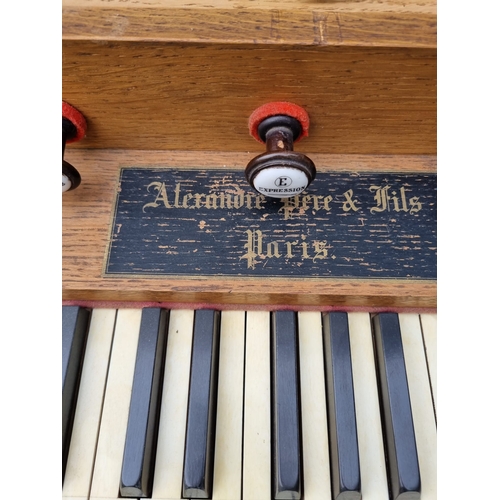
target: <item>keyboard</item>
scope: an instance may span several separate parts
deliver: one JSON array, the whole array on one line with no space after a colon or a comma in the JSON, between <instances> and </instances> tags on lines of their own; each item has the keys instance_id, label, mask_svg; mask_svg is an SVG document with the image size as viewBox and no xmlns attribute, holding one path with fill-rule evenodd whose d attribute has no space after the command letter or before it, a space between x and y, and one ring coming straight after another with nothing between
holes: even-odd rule
<instances>
[{"instance_id":1,"label":"keyboard","mask_svg":"<svg viewBox=\"0 0 500 500\"><path fill-rule=\"evenodd\" d=\"M315 499L436 499L436 427L437 423L436 314L405 313L257 311L229 311L148 308L140 309L92 309L63 305L63 499L151 498L156 499L209 498L222 500Z\"/></svg>"}]
</instances>

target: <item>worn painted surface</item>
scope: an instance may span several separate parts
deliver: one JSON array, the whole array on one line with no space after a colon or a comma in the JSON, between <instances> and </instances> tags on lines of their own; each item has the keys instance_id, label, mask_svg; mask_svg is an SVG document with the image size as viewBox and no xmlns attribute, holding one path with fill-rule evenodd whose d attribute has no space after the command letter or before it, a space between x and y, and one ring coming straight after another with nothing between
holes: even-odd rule
<instances>
[{"instance_id":1,"label":"worn painted surface","mask_svg":"<svg viewBox=\"0 0 500 500\"><path fill-rule=\"evenodd\" d=\"M128 275L133 276L207 276L413 279L436 280L436 174L386 173L320 172L306 192L291 198L273 200L253 191L246 182L242 170L212 169L206 170L193 165L193 169L157 168L122 168L116 201L104 276Z\"/></svg>"}]
</instances>

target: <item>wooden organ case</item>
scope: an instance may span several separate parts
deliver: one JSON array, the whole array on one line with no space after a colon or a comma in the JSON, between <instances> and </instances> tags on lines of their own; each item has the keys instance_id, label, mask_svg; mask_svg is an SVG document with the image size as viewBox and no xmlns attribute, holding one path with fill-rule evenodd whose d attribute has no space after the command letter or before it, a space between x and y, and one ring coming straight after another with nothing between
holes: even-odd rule
<instances>
[{"instance_id":1,"label":"wooden organ case","mask_svg":"<svg viewBox=\"0 0 500 500\"><path fill-rule=\"evenodd\" d=\"M389 438L398 416L378 409L380 444L378 452L364 410L360 386L366 379L380 404L394 389L379 372L385 364L382 336L394 317L404 354L418 455L421 500L435 499L435 450L437 382L435 378L436 304L435 180L436 176L437 20L435 0L332 1L284 0L62 0L63 100L78 109L87 119L87 137L66 147L64 157L81 173L81 186L63 195L63 323L75 326L64 315L85 313L81 350L71 400L63 489L63 498L212 498L216 499L337 498L344 492L341 430L331 430L341 410L340 396L335 396L336 362L326 338L344 320L349 330L362 488L346 498L419 498L407 491L397 454L398 438ZM287 201L264 202L239 181L247 163L264 149L249 135L248 116L262 104L277 101L296 103L310 116L310 134L295 147L313 160L319 173L308 191ZM170 410L170 381L181 376L168 363L197 356L196 334L202 310L213 313L206 321L217 331L212 363L211 408L227 404L231 411L214 408L207 440L206 485L197 489L186 484L191 395L182 395L185 410ZM122 465L133 397L145 311L156 311L165 334L155 422L149 440L151 472L142 477L142 486L124 487ZM295 373L298 428L298 490L281 485L280 447L289 436L279 437L279 333L289 321L296 336ZM86 364L95 341L110 335L101 368ZM166 459L161 434L179 435L178 465ZM380 342L367 363L354 358L362 349L353 337L367 329L366 346ZM188 351L174 351L175 332L187 330L192 339ZM320 353L309 359L304 332L317 331ZM255 387L263 387L252 402L269 399L269 408L257 417L249 412ZM124 399L109 393L114 378L130 381ZM247 371L260 357L270 370L266 381ZM121 344L124 348L122 372L114 376L113 360ZM179 478L172 491L161 473L168 466ZM254 444L261 418L267 430L263 438L265 452ZM134 205L142 222L126 233ZM185 369L184 385L201 375L192 366ZM253 341L269 350L252 361ZM315 365L325 371L318 384L312 379ZM99 418L93 420L82 408L94 405ZM162 418L175 419L179 422L169 431ZM227 388L228 380L242 380L239 389ZM308 435L325 420L324 434ZM328 465L322 463L316 443L321 443ZM366 363L374 368L372 375L361 372ZM411 366L420 364L426 371L411 373ZM105 428L114 429L118 437L105 436ZM240 464L231 472L227 462ZM222 437L225 427L234 434Z\"/></svg>"}]
</instances>

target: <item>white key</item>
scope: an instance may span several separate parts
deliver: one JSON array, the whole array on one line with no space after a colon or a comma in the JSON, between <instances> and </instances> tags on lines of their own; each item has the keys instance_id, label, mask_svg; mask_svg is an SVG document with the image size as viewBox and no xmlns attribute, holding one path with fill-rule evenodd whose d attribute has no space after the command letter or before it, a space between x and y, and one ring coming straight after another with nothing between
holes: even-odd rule
<instances>
[{"instance_id":1,"label":"white key","mask_svg":"<svg viewBox=\"0 0 500 500\"><path fill-rule=\"evenodd\" d=\"M433 406L421 329L419 314L399 314L400 325L411 404L421 479L421 500L437 500L437 447L436 426Z\"/></svg>"},{"instance_id":2,"label":"white key","mask_svg":"<svg viewBox=\"0 0 500 500\"><path fill-rule=\"evenodd\" d=\"M243 404L244 360L245 348L245 311L223 311L221 315L220 345L218 387L217 415L214 462L213 500L239 500L241 496L242 454Z\"/></svg>"},{"instance_id":3,"label":"white key","mask_svg":"<svg viewBox=\"0 0 500 500\"><path fill-rule=\"evenodd\" d=\"M95 499L119 499L119 490L121 470L132 386L141 317L141 309L123 309L118 311L104 402L90 498Z\"/></svg>"},{"instance_id":4,"label":"white key","mask_svg":"<svg viewBox=\"0 0 500 500\"><path fill-rule=\"evenodd\" d=\"M155 473L153 485L152 498L156 500L180 500L181 496L187 409L189 385L194 316L194 310L172 310L170 313L162 398L155 467Z\"/></svg>"},{"instance_id":5,"label":"white key","mask_svg":"<svg viewBox=\"0 0 500 500\"><path fill-rule=\"evenodd\" d=\"M91 483L95 452L96 448L107 374L116 315L116 309L95 309L92 313L85 354L70 446L62 494L64 499L88 498Z\"/></svg>"},{"instance_id":6,"label":"white key","mask_svg":"<svg viewBox=\"0 0 500 500\"><path fill-rule=\"evenodd\" d=\"M298 316L301 400L302 435L303 485L303 500L323 500L331 498L331 483L329 457L327 414L325 390L322 325L321 312L299 312Z\"/></svg>"},{"instance_id":7,"label":"white key","mask_svg":"<svg viewBox=\"0 0 500 500\"><path fill-rule=\"evenodd\" d=\"M432 393L435 414L437 419L437 314L420 314L420 320L424 339L424 343Z\"/></svg>"},{"instance_id":8,"label":"white key","mask_svg":"<svg viewBox=\"0 0 500 500\"><path fill-rule=\"evenodd\" d=\"M247 316L246 337L244 427L243 464L243 500L261 500L269 498L271 490L271 425L270 404L271 400L270 387L270 318L269 313L258 311L248 311Z\"/></svg>"},{"instance_id":9,"label":"white key","mask_svg":"<svg viewBox=\"0 0 500 500\"><path fill-rule=\"evenodd\" d=\"M380 412L373 346L370 315L366 313L348 313L353 376L360 461L362 500L385 500L389 498Z\"/></svg>"}]
</instances>

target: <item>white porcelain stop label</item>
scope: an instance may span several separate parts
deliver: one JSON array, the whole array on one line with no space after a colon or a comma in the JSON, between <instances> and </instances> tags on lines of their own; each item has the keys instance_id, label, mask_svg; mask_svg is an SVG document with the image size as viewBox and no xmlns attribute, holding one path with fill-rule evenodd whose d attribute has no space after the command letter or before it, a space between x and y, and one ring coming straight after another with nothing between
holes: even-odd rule
<instances>
[{"instance_id":1,"label":"white porcelain stop label","mask_svg":"<svg viewBox=\"0 0 500 500\"><path fill-rule=\"evenodd\" d=\"M255 176L253 181L254 187L257 191L266 196L276 198L284 198L293 196L302 192L308 185L308 179L305 173L297 168L285 167L270 167L261 171Z\"/></svg>"},{"instance_id":2,"label":"white porcelain stop label","mask_svg":"<svg viewBox=\"0 0 500 500\"><path fill-rule=\"evenodd\" d=\"M62 174L62 191L63 193L71 188L72 184L68 177L66 175Z\"/></svg>"}]
</instances>

